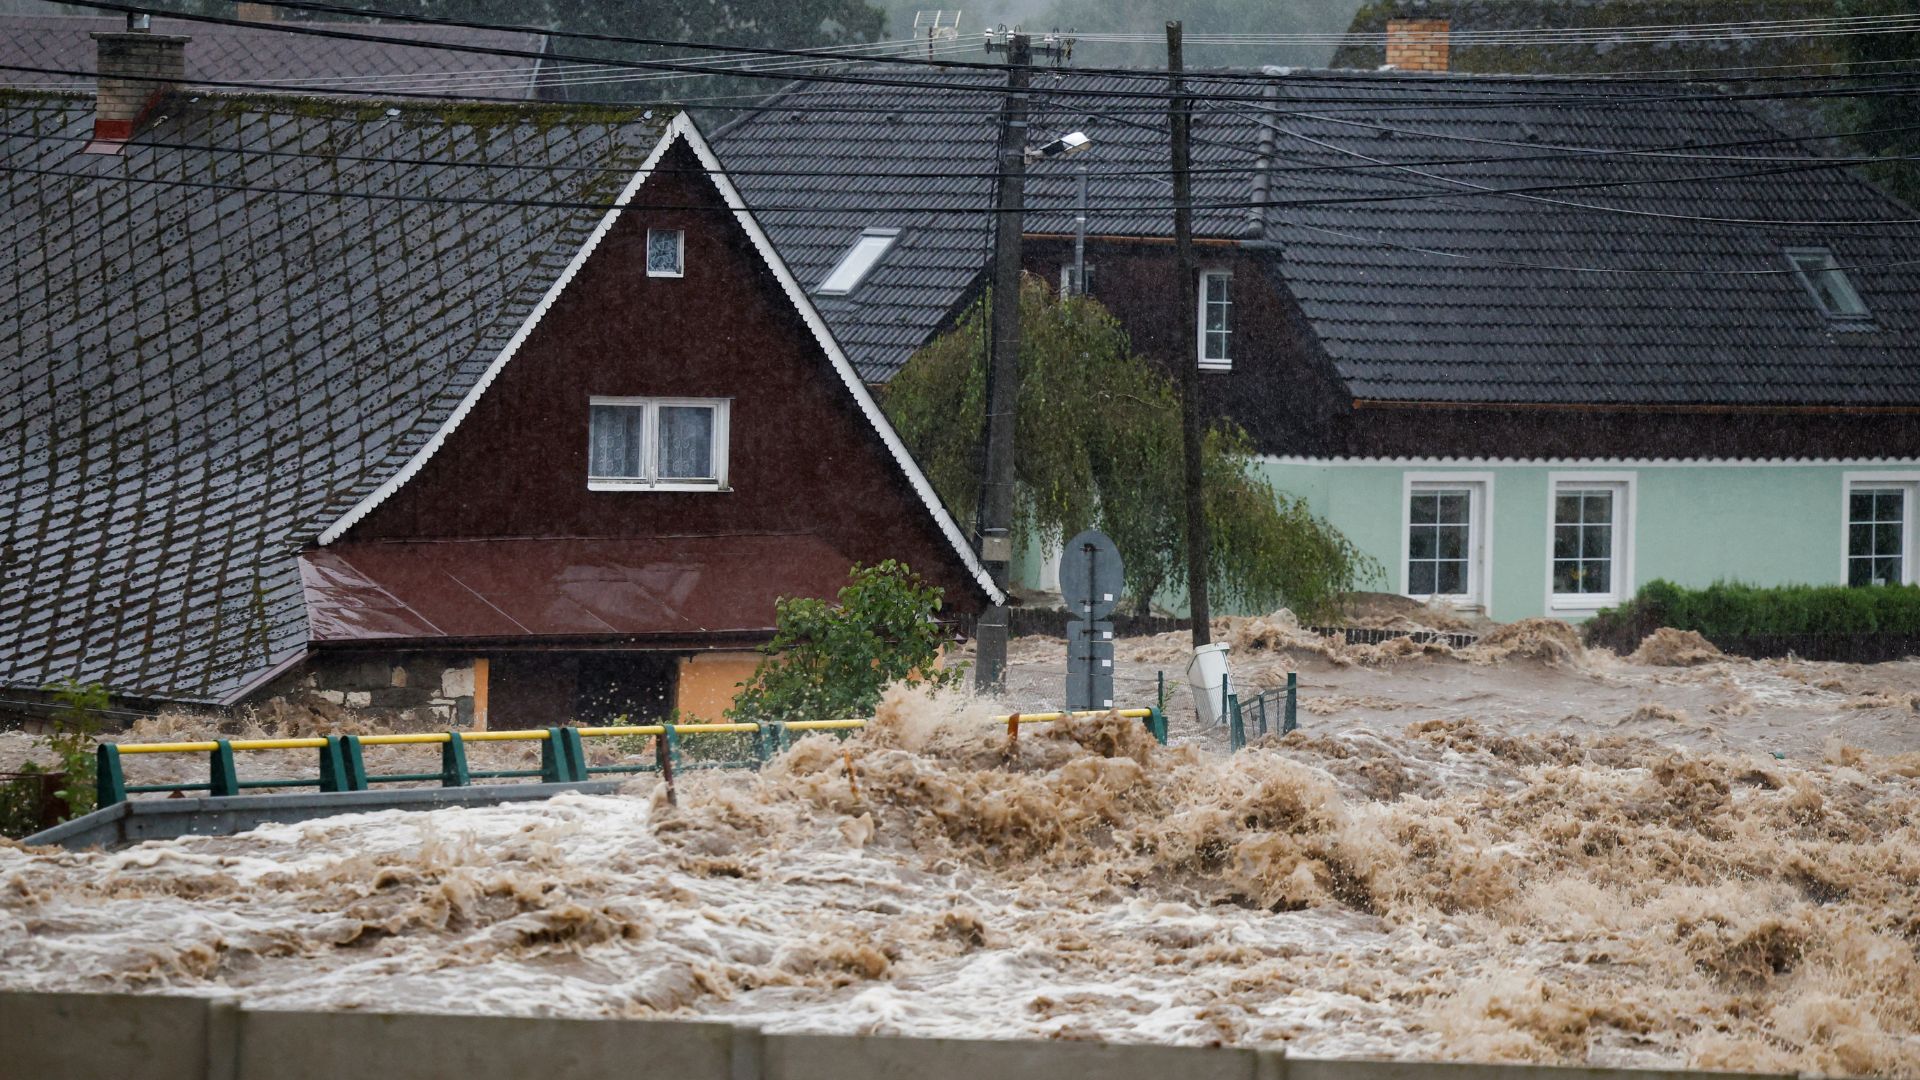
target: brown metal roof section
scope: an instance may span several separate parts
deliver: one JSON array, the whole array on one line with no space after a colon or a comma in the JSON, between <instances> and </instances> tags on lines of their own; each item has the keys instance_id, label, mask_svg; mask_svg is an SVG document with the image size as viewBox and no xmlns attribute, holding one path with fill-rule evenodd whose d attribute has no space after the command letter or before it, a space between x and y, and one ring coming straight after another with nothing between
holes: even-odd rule
<instances>
[{"instance_id":1,"label":"brown metal roof section","mask_svg":"<svg viewBox=\"0 0 1920 1080\"><path fill-rule=\"evenodd\" d=\"M811 533L602 539L431 540L343 544L302 553L300 570L313 641L318 644L430 639L649 637L724 634L771 634L777 599L792 596L832 597L844 586L851 559Z\"/></svg>"}]
</instances>

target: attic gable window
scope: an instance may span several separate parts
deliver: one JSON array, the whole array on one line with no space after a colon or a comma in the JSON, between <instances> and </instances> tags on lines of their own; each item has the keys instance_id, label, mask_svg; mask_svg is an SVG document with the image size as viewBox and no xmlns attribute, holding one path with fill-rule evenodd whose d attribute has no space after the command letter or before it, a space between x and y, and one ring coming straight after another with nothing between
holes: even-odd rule
<instances>
[{"instance_id":1,"label":"attic gable window","mask_svg":"<svg viewBox=\"0 0 1920 1080\"><path fill-rule=\"evenodd\" d=\"M684 234L682 230L659 229L648 229L647 234L647 277L684 277Z\"/></svg>"},{"instance_id":2,"label":"attic gable window","mask_svg":"<svg viewBox=\"0 0 1920 1080\"><path fill-rule=\"evenodd\" d=\"M1832 319L1867 319L1871 313L1830 250L1823 248L1787 249L1785 254L1799 279L1823 314Z\"/></svg>"},{"instance_id":3,"label":"attic gable window","mask_svg":"<svg viewBox=\"0 0 1920 1080\"><path fill-rule=\"evenodd\" d=\"M899 229L866 229L836 266L816 288L816 294L833 296L846 295L855 289L893 246L899 235Z\"/></svg>"},{"instance_id":4,"label":"attic gable window","mask_svg":"<svg viewBox=\"0 0 1920 1080\"><path fill-rule=\"evenodd\" d=\"M676 491L726 490L730 401L726 399L596 397L591 398L588 488L597 491L634 489Z\"/></svg>"}]
</instances>

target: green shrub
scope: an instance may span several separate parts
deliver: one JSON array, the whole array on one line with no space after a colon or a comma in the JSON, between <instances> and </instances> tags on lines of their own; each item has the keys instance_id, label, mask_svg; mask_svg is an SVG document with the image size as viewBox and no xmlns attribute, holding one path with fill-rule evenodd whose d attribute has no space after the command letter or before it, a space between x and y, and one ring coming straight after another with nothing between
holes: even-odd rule
<instances>
[{"instance_id":1,"label":"green shrub","mask_svg":"<svg viewBox=\"0 0 1920 1080\"><path fill-rule=\"evenodd\" d=\"M97 773L96 736L102 725L101 718L110 703L108 692L98 683L81 683L68 678L47 688L58 706L53 718L53 731L45 740L60 762L59 769L67 774L65 784L56 794L65 802L67 818L82 816L97 806L96 777Z\"/></svg>"},{"instance_id":2,"label":"green shrub","mask_svg":"<svg viewBox=\"0 0 1920 1080\"><path fill-rule=\"evenodd\" d=\"M1584 627L1588 642L1630 652L1645 635L1660 627L1695 631L1711 639L1765 636L1883 634L1920 637L1920 586L1886 586L1864 587L1793 585L1765 588L1734 582L1717 582L1702 589L1688 589L1660 579L1648 583L1627 603L1601 612Z\"/></svg>"},{"instance_id":3,"label":"green shrub","mask_svg":"<svg viewBox=\"0 0 1920 1080\"><path fill-rule=\"evenodd\" d=\"M744 722L840 719L870 714L887 685L901 680L911 685L950 686L964 679L964 666L942 670L935 666L948 634L936 620L944 592L890 559L875 566L853 566L849 584L839 592L837 604L814 598L783 598L776 604L776 633L762 651L766 655L729 710L729 718Z\"/></svg>"}]
</instances>

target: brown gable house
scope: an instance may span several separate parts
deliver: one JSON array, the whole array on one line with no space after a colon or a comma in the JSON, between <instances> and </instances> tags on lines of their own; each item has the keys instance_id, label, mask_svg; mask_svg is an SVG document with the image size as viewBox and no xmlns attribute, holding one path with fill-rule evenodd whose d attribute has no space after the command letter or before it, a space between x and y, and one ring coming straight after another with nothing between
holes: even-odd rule
<instances>
[{"instance_id":1,"label":"brown gable house","mask_svg":"<svg viewBox=\"0 0 1920 1080\"><path fill-rule=\"evenodd\" d=\"M854 564L897 559L945 589L947 614L963 622L997 597L965 541L691 121L639 109L353 101L214 93L160 85L133 106L108 93L11 92L0 103L21 171L0 195L0 240L17 271L0 280L0 713L34 713L46 686L66 678L104 684L121 707L238 706L279 698L370 709L418 724L542 725L621 714L717 716L771 634L780 596L834 597ZM101 42L103 77L128 44L179 59L186 37L130 33Z\"/></svg>"},{"instance_id":2,"label":"brown gable house","mask_svg":"<svg viewBox=\"0 0 1920 1080\"><path fill-rule=\"evenodd\" d=\"M325 656L352 657L370 650L450 650L478 658L486 710L497 725L543 724L559 716L656 715L670 708L715 719L771 634L775 600L783 596L833 596L854 564L899 558L945 589L952 611L977 615L991 585L806 298L740 202L692 122L681 116L529 320L440 429L390 480L334 524L300 560L314 646Z\"/></svg>"}]
</instances>

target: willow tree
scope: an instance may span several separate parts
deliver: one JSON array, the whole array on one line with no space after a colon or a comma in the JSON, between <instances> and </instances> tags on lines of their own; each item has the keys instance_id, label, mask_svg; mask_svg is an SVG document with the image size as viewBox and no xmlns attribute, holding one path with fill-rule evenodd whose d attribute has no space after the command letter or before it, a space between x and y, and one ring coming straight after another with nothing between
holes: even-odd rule
<instances>
[{"instance_id":1,"label":"willow tree","mask_svg":"<svg viewBox=\"0 0 1920 1080\"><path fill-rule=\"evenodd\" d=\"M1023 280L1021 378L1016 421L1016 510L1012 537L1018 546L1038 540L1052 546L1087 527L1097 527L1113 538L1124 560L1129 605L1141 613L1162 592L1186 590L1186 565L1179 398L1171 380L1150 361L1133 353L1124 328L1098 301L1087 297L1056 298L1046 285L1030 276ZM1250 438L1236 424L1217 420L1205 434L1204 495L1211 540L1211 590L1229 606L1262 612L1284 603L1305 617L1328 614L1341 595L1377 575L1379 568L1338 531L1256 473ZM954 329L921 349L887 386L883 401L892 421L950 510L961 520L972 520L979 497L986 372L983 344L991 297L973 306Z\"/></svg>"}]
</instances>

